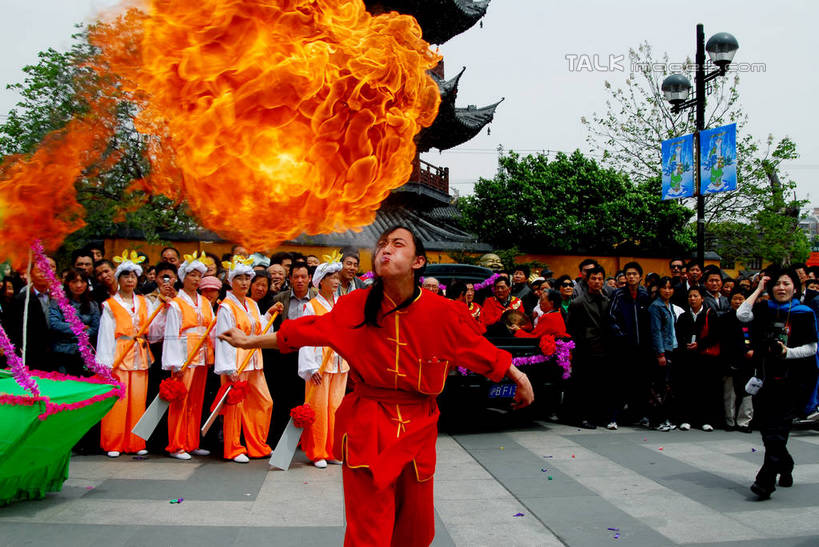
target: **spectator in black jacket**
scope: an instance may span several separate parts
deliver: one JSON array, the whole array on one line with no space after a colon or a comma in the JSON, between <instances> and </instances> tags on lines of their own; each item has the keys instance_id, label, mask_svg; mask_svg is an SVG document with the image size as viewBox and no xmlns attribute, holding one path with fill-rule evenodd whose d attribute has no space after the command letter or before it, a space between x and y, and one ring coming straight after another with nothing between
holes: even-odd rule
<instances>
[{"instance_id":1,"label":"spectator in black jacket","mask_svg":"<svg viewBox=\"0 0 819 547\"><path fill-rule=\"evenodd\" d=\"M731 308L728 298L723 295L721 291L723 282L722 273L716 266L708 266L705 270L703 277L704 285L706 291L704 305L714 310L718 317L723 316L729 312Z\"/></svg>"},{"instance_id":2,"label":"spectator in black jacket","mask_svg":"<svg viewBox=\"0 0 819 547\"><path fill-rule=\"evenodd\" d=\"M606 400L607 374L611 368L607 358L607 343L609 336L608 315L609 299L603 292L605 270L598 265L592 267L588 273L586 290L571 302L569 308L567 329L576 345L573 362L573 371L567 405L570 413L580 426L589 429L596 429L596 422L604 420L604 401Z\"/></svg>"},{"instance_id":3,"label":"spectator in black jacket","mask_svg":"<svg viewBox=\"0 0 819 547\"><path fill-rule=\"evenodd\" d=\"M677 412L681 431L689 430L693 424L701 427L703 431L713 431L712 423L717 423L721 414L722 388L721 384L722 372L715 360L715 355L719 350L719 341L716 328L717 318L713 310L704 306L705 291L700 286L693 286L688 291L688 310L678 317L676 328L678 348L675 360L673 387L677 404Z\"/></svg>"},{"instance_id":4,"label":"spectator in black jacket","mask_svg":"<svg viewBox=\"0 0 819 547\"><path fill-rule=\"evenodd\" d=\"M21 356L25 345L25 361L28 367L32 369L47 371L57 371L57 364L53 358L51 347L51 341L48 323L48 313L50 304L49 289L49 283L44 273L40 271L37 265L32 265L30 284L21 292L15 295L11 303L10 308L4 315L5 322L4 326L19 355ZM24 330L24 313L26 309L27 292L29 297L28 308L27 326ZM56 263L52 258L47 257L52 270L56 271ZM23 335L25 329L25 340Z\"/></svg>"},{"instance_id":5,"label":"spectator in black jacket","mask_svg":"<svg viewBox=\"0 0 819 547\"><path fill-rule=\"evenodd\" d=\"M639 420L644 427L649 427L647 403L649 398L649 373L651 369L652 359L650 337L650 321L648 310L651 300L648 290L641 285L643 270L638 262L629 262L624 266L623 271L626 277L626 286L616 290L610 304L609 313L609 322L613 336L611 349L613 361L611 369L614 373L610 375L611 412L607 428L618 429L617 419L625 401L634 420Z\"/></svg>"}]
</instances>

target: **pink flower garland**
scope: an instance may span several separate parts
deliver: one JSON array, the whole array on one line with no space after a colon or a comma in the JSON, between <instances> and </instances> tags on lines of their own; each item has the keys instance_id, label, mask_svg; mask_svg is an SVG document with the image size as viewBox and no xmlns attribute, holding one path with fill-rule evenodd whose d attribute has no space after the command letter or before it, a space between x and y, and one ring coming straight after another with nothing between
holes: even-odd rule
<instances>
[{"instance_id":1,"label":"pink flower garland","mask_svg":"<svg viewBox=\"0 0 819 547\"><path fill-rule=\"evenodd\" d=\"M489 278L482 282L473 285L474 290L477 291L481 290L485 288L492 287L494 283L494 281L500 277L500 274L494 272Z\"/></svg>"},{"instance_id":2,"label":"pink flower garland","mask_svg":"<svg viewBox=\"0 0 819 547\"><path fill-rule=\"evenodd\" d=\"M49 293L56 301L71 329L78 341L78 347L86 368L105 379L105 382L119 387L118 391L124 393L124 387L112 374L111 369L96 362L93 350L85 327L78 315L76 309L72 306L64 292L62 285L58 281L55 273L51 268L41 243L38 239L32 246L37 267L45 275L49 282Z\"/></svg>"},{"instance_id":3,"label":"pink flower garland","mask_svg":"<svg viewBox=\"0 0 819 547\"><path fill-rule=\"evenodd\" d=\"M532 365L546 362L550 360L554 359L557 365L563 369L562 377L564 380L569 378L571 374L571 351L575 346L574 342L570 340L557 340L555 345L556 347L554 354L547 356L542 354L538 355L523 357L517 357L512 359L512 365L518 367ZM469 375L469 370L460 366L456 368L460 374L464 376Z\"/></svg>"},{"instance_id":4,"label":"pink flower garland","mask_svg":"<svg viewBox=\"0 0 819 547\"><path fill-rule=\"evenodd\" d=\"M0 324L0 350L6 357L8 366L11 370L13 376L18 384L34 396L39 397L40 393L36 381L32 378L28 368L16 353L14 346Z\"/></svg>"},{"instance_id":5,"label":"pink flower garland","mask_svg":"<svg viewBox=\"0 0 819 547\"><path fill-rule=\"evenodd\" d=\"M363 281L367 281L366 280L374 278L374 274L373 271L369 271L358 277Z\"/></svg>"}]
</instances>

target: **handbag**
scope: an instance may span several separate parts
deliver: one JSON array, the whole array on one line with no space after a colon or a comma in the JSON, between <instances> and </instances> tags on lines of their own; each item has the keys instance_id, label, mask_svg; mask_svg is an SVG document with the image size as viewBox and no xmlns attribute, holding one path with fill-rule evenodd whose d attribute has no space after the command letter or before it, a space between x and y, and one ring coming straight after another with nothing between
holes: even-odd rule
<instances>
[{"instance_id":1,"label":"handbag","mask_svg":"<svg viewBox=\"0 0 819 547\"><path fill-rule=\"evenodd\" d=\"M720 355L720 344L719 342L702 350L700 354L716 357ZM702 312L705 313L705 324L700 338L701 340L705 338L709 335L709 317L711 314L709 309L706 309Z\"/></svg>"},{"instance_id":2,"label":"handbag","mask_svg":"<svg viewBox=\"0 0 819 547\"><path fill-rule=\"evenodd\" d=\"M755 376L752 376L748 381L745 386L745 391L750 395L756 395L759 391L763 385L763 381Z\"/></svg>"}]
</instances>

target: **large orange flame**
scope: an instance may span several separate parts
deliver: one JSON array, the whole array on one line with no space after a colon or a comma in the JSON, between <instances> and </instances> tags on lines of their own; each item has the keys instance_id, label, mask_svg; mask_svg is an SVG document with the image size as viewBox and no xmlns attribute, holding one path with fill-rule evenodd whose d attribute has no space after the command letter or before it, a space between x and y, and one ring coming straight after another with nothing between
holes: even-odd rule
<instances>
[{"instance_id":1,"label":"large orange flame","mask_svg":"<svg viewBox=\"0 0 819 547\"><path fill-rule=\"evenodd\" d=\"M49 136L31 157L7 157L0 167L0 256L10 256L19 266L28 254L28 246L39 237L47 249L56 248L68 234L83 225L74 185L85 169L104 164L105 145L113 133L113 108L122 95L140 106L134 127L146 135L151 174L135 186L187 202L199 222L223 237L260 249L268 249L301 233L315 234L359 228L372 222L377 208L390 191L408 180L415 151L414 136L435 119L440 99L437 86L425 72L438 63L414 18L391 13L371 17L360 0L155 0L91 29L91 41L103 51L94 62L101 85L87 94L91 113Z\"/></svg>"},{"instance_id":2,"label":"large orange flame","mask_svg":"<svg viewBox=\"0 0 819 547\"><path fill-rule=\"evenodd\" d=\"M303 232L314 234L361 227L372 222L376 209L391 190L407 181L415 152L414 135L434 120L440 99L437 86L425 72L439 61L422 37L415 19L393 13L372 17L360 0L266 1L156 0L144 14L132 14L113 25L100 27L91 39L103 49L102 64L124 77L125 87L143 107L135 121L137 129L153 137L148 145L153 174L142 184L150 191L184 199L201 224L228 239L266 250Z\"/></svg>"}]
</instances>

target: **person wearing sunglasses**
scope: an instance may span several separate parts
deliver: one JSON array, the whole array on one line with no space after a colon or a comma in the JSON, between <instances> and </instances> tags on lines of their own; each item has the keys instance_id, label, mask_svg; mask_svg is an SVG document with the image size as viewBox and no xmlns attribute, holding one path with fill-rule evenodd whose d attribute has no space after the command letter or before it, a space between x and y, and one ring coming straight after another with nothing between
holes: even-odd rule
<instances>
[{"instance_id":1,"label":"person wearing sunglasses","mask_svg":"<svg viewBox=\"0 0 819 547\"><path fill-rule=\"evenodd\" d=\"M571 304L574 297L574 282L570 276L563 274L555 280L555 288L560 294L560 315L562 315L564 324L569 318L569 304Z\"/></svg>"},{"instance_id":2,"label":"person wearing sunglasses","mask_svg":"<svg viewBox=\"0 0 819 547\"><path fill-rule=\"evenodd\" d=\"M672 285L675 287L682 283L684 279L684 275L686 271L685 264L685 260L682 258L676 257L669 260L669 266L671 274L670 279L671 277Z\"/></svg>"}]
</instances>

